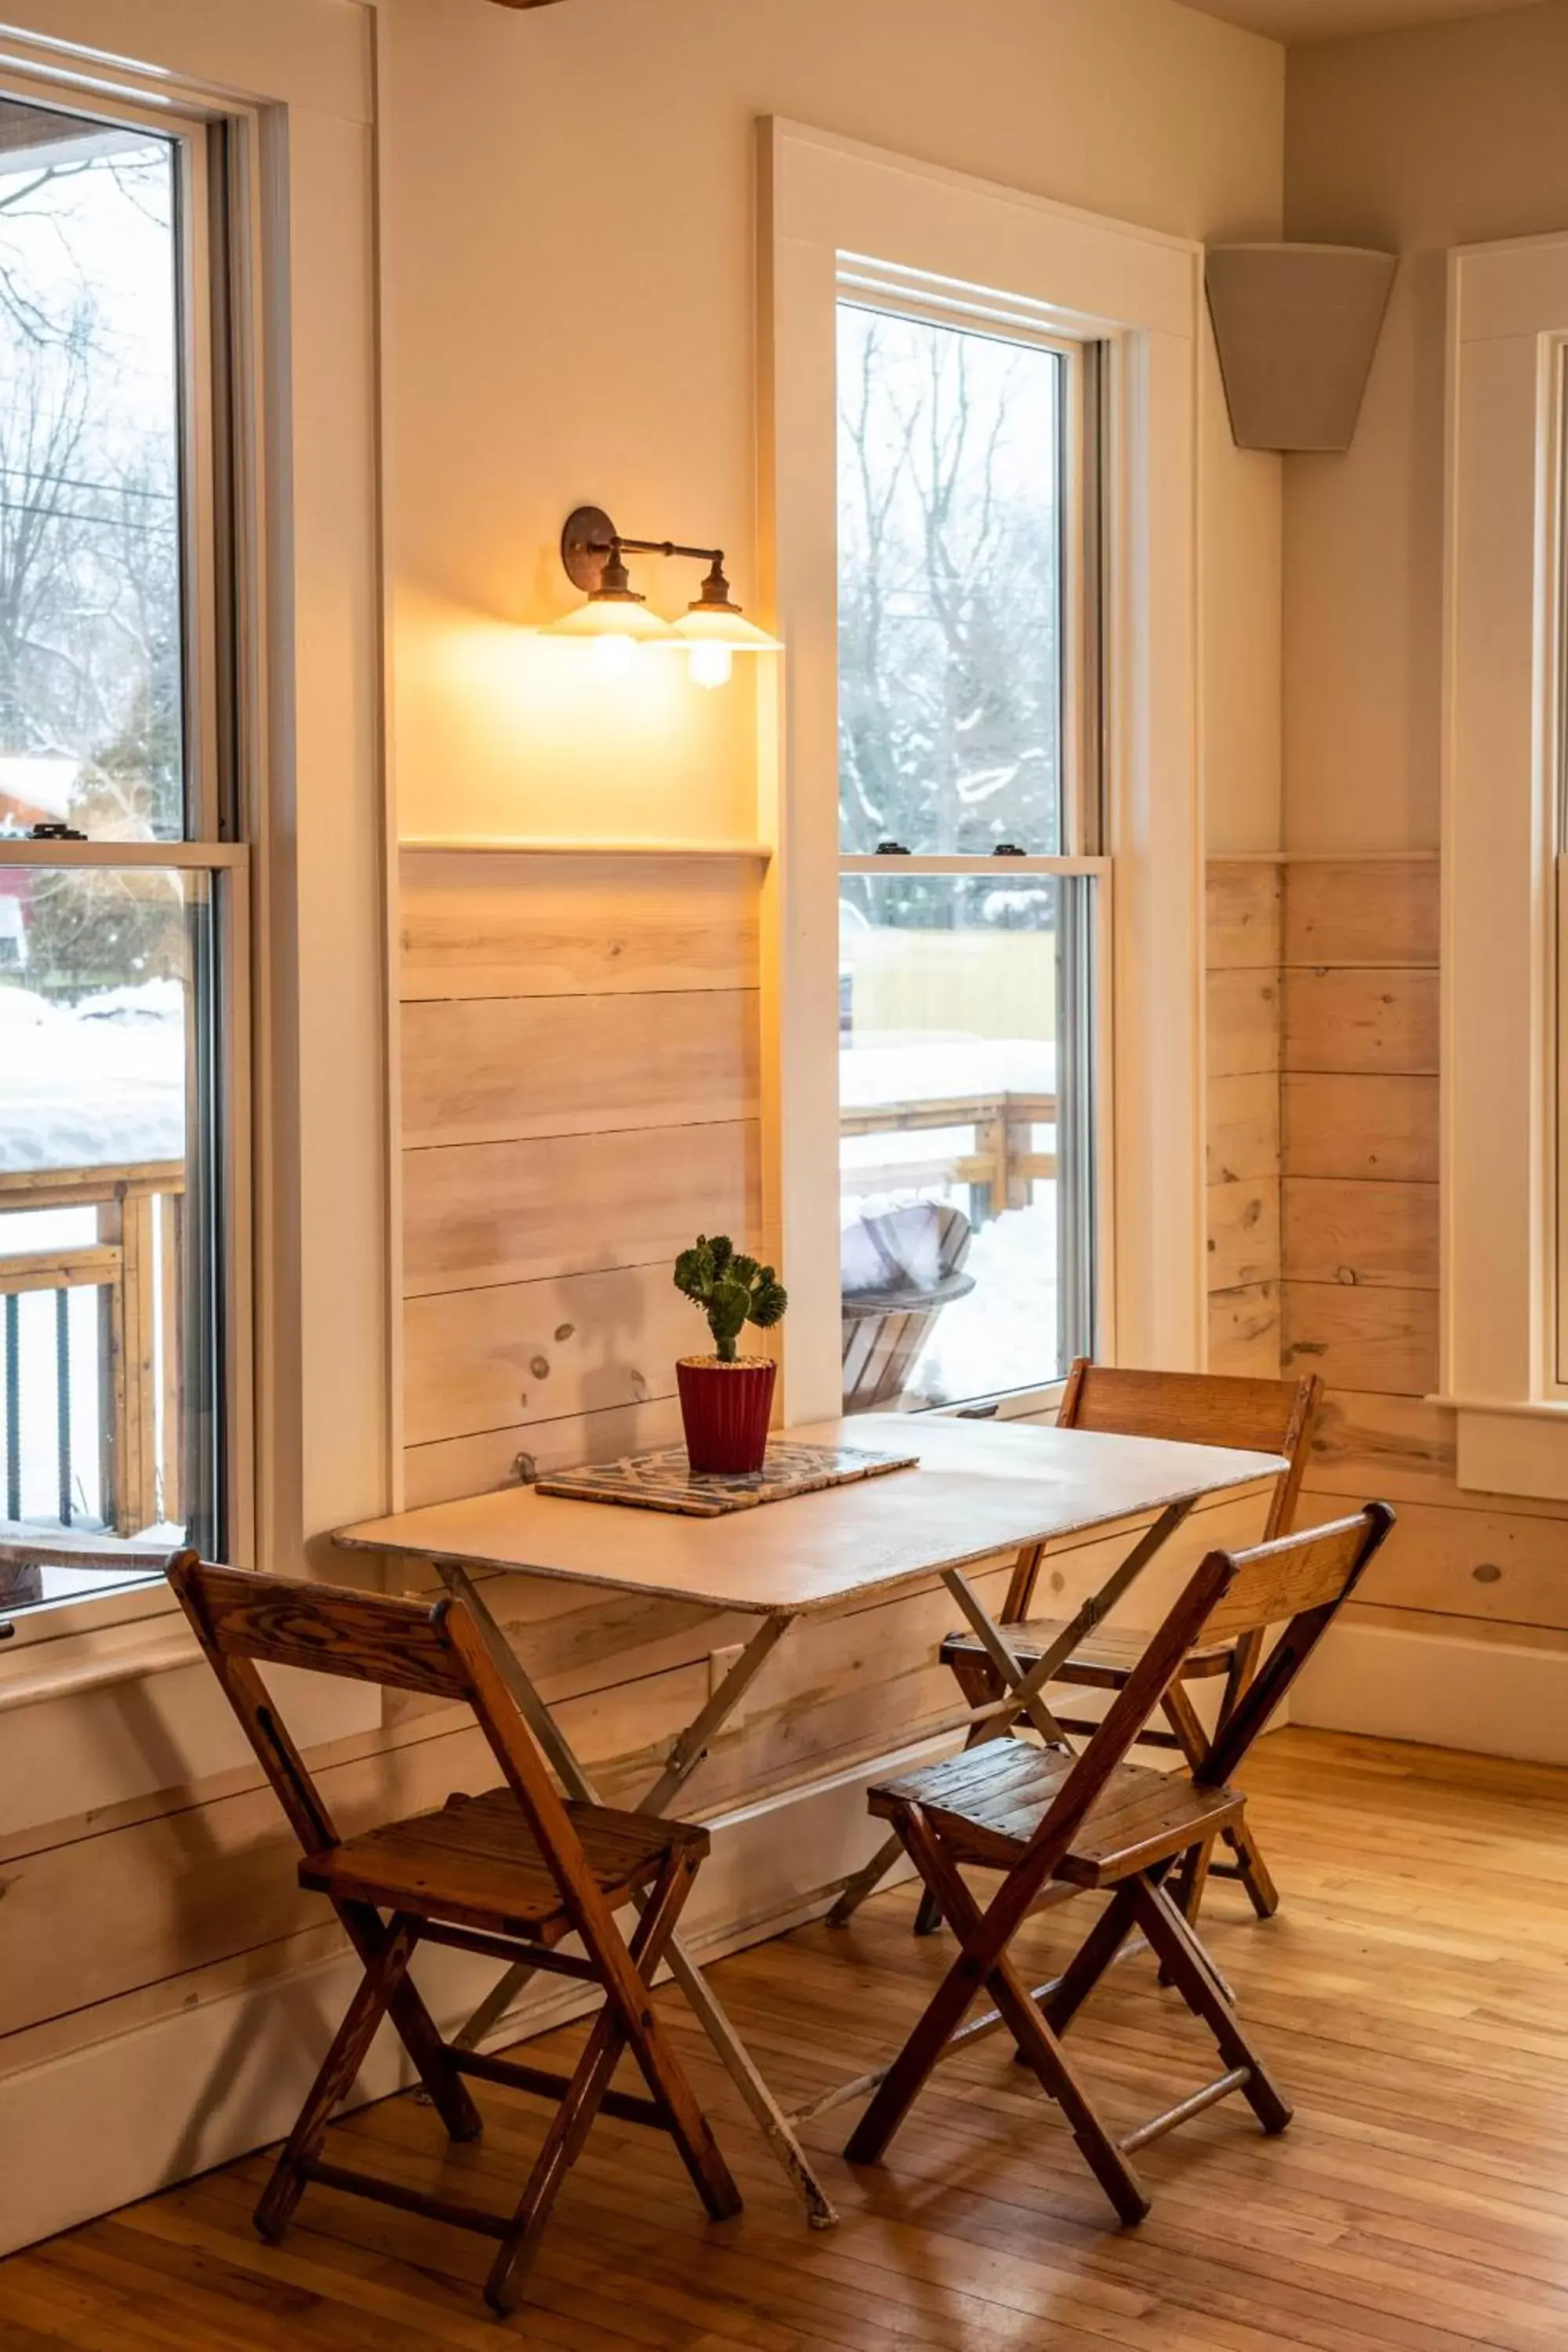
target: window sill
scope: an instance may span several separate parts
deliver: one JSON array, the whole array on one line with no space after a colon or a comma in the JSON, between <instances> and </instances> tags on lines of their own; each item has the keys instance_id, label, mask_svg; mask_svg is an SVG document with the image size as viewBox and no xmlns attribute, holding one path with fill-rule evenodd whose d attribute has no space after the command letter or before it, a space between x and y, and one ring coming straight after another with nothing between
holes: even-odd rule
<instances>
[{"instance_id":1,"label":"window sill","mask_svg":"<svg viewBox=\"0 0 1568 2352\"><path fill-rule=\"evenodd\" d=\"M1568 1502L1568 1400L1515 1402L1484 1401L1439 1395L1428 1401L1454 1411L1456 1417L1456 1482L1460 1489Z\"/></svg>"},{"instance_id":2,"label":"window sill","mask_svg":"<svg viewBox=\"0 0 1568 2352\"><path fill-rule=\"evenodd\" d=\"M46 1596L38 1601L0 1606L0 1622L13 1629L0 1647L0 1669L43 1646L174 1614L178 1608L163 1580L160 1568L146 1573L132 1570L123 1579L102 1575L84 1577L75 1591Z\"/></svg>"},{"instance_id":3,"label":"window sill","mask_svg":"<svg viewBox=\"0 0 1568 2352\"><path fill-rule=\"evenodd\" d=\"M69 1602L38 1612L50 1620L47 1638L9 1642L0 1653L0 1715L23 1707L164 1674L197 1663L201 1653L166 1589L156 1594L157 1609L136 1620L83 1627L79 1608ZM58 1622L68 1612L68 1622Z\"/></svg>"}]
</instances>

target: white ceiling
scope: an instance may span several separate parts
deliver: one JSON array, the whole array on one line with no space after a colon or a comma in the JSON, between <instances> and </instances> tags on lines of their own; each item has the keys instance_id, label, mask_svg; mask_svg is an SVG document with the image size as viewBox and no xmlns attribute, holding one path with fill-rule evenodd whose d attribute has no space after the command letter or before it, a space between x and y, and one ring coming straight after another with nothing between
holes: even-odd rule
<instances>
[{"instance_id":1,"label":"white ceiling","mask_svg":"<svg viewBox=\"0 0 1568 2352\"><path fill-rule=\"evenodd\" d=\"M1286 43L1325 39L1479 15L1529 4L1531 0L1186 0L1186 5Z\"/></svg>"}]
</instances>

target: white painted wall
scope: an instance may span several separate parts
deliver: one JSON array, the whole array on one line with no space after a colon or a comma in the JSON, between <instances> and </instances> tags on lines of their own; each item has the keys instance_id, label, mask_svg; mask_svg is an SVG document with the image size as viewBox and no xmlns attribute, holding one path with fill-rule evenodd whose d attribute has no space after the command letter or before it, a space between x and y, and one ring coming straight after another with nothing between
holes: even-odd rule
<instances>
[{"instance_id":1,"label":"white painted wall","mask_svg":"<svg viewBox=\"0 0 1568 2352\"><path fill-rule=\"evenodd\" d=\"M592 498L628 532L723 542L742 602L755 594L754 121L770 113L1162 230L1204 238L1279 234L1283 54L1272 45L1161 0L584 0L521 16L478 0L384 0L389 542L394 588L395 752L404 832L747 836L755 803L755 740L749 681L706 695L661 664L637 692L605 704L573 649L529 641L515 625L550 619L572 602L554 549L565 511ZM1211 354L1205 425L1202 574L1210 850L1278 844L1279 459L1232 448ZM663 566L638 579L672 610L694 593L689 566Z\"/></svg>"},{"instance_id":2,"label":"white painted wall","mask_svg":"<svg viewBox=\"0 0 1568 2352\"><path fill-rule=\"evenodd\" d=\"M1563 90L1568 88L1568 4L1542 4L1468 21L1302 48L1289 56L1287 119L1287 235L1296 238L1378 245L1404 255L1354 442L1346 457L1293 457L1285 460L1285 801L1287 845L1308 852L1438 847L1438 820L1447 247L1568 227L1568 142L1563 139Z\"/></svg>"}]
</instances>

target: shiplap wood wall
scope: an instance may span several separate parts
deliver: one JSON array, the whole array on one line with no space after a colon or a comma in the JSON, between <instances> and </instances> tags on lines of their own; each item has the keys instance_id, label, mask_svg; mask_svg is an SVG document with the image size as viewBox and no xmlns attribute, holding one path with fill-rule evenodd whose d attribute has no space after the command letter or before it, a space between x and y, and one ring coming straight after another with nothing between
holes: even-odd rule
<instances>
[{"instance_id":1,"label":"shiplap wood wall","mask_svg":"<svg viewBox=\"0 0 1568 2352\"><path fill-rule=\"evenodd\" d=\"M1330 1387L1301 1505L1326 1517L1377 1494L1395 1503L1401 1523L1372 1570L1355 1617L1389 1629L1554 1649L1568 1646L1568 1506L1463 1490L1456 1484L1453 1415L1427 1401L1438 1381L1438 865L1435 857L1215 861L1208 880L1211 1363L1217 1369L1319 1370Z\"/></svg>"},{"instance_id":2,"label":"shiplap wood wall","mask_svg":"<svg viewBox=\"0 0 1568 2352\"><path fill-rule=\"evenodd\" d=\"M1281 868L1268 861L1215 860L1207 871L1207 1225L1210 1369L1217 1371L1273 1377L1279 1370L1280 1345L1280 1033Z\"/></svg>"},{"instance_id":3,"label":"shiplap wood wall","mask_svg":"<svg viewBox=\"0 0 1568 2352\"><path fill-rule=\"evenodd\" d=\"M677 1433L673 1362L706 1341L700 1319L669 1282L673 1255L702 1229L754 1242L760 1226L756 962L759 864L749 856L406 851L402 860L401 938L405 1499L411 1507L505 1483L522 1454L546 1468L666 1442Z\"/></svg>"}]
</instances>

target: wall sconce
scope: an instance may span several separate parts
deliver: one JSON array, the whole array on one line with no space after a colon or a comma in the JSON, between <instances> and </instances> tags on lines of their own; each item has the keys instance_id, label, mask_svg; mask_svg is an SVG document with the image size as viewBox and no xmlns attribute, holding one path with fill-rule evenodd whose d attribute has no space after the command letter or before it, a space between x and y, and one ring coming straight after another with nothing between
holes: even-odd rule
<instances>
[{"instance_id":1,"label":"wall sconce","mask_svg":"<svg viewBox=\"0 0 1568 2352\"><path fill-rule=\"evenodd\" d=\"M713 688L729 682L736 652L757 654L782 651L781 643L749 620L731 599L721 550L620 535L605 510L586 505L573 511L563 527L560 552L567 575L586 598L585 604L542 633L594 641L603 667L620 670L631 660L637 643L656 643L689 652L693 683ZM709 564L698 598L679 621L669 624L647 610L645 598L631 589L624 558L628 553L687 558Z\"/></svg>"}]
</instances>

